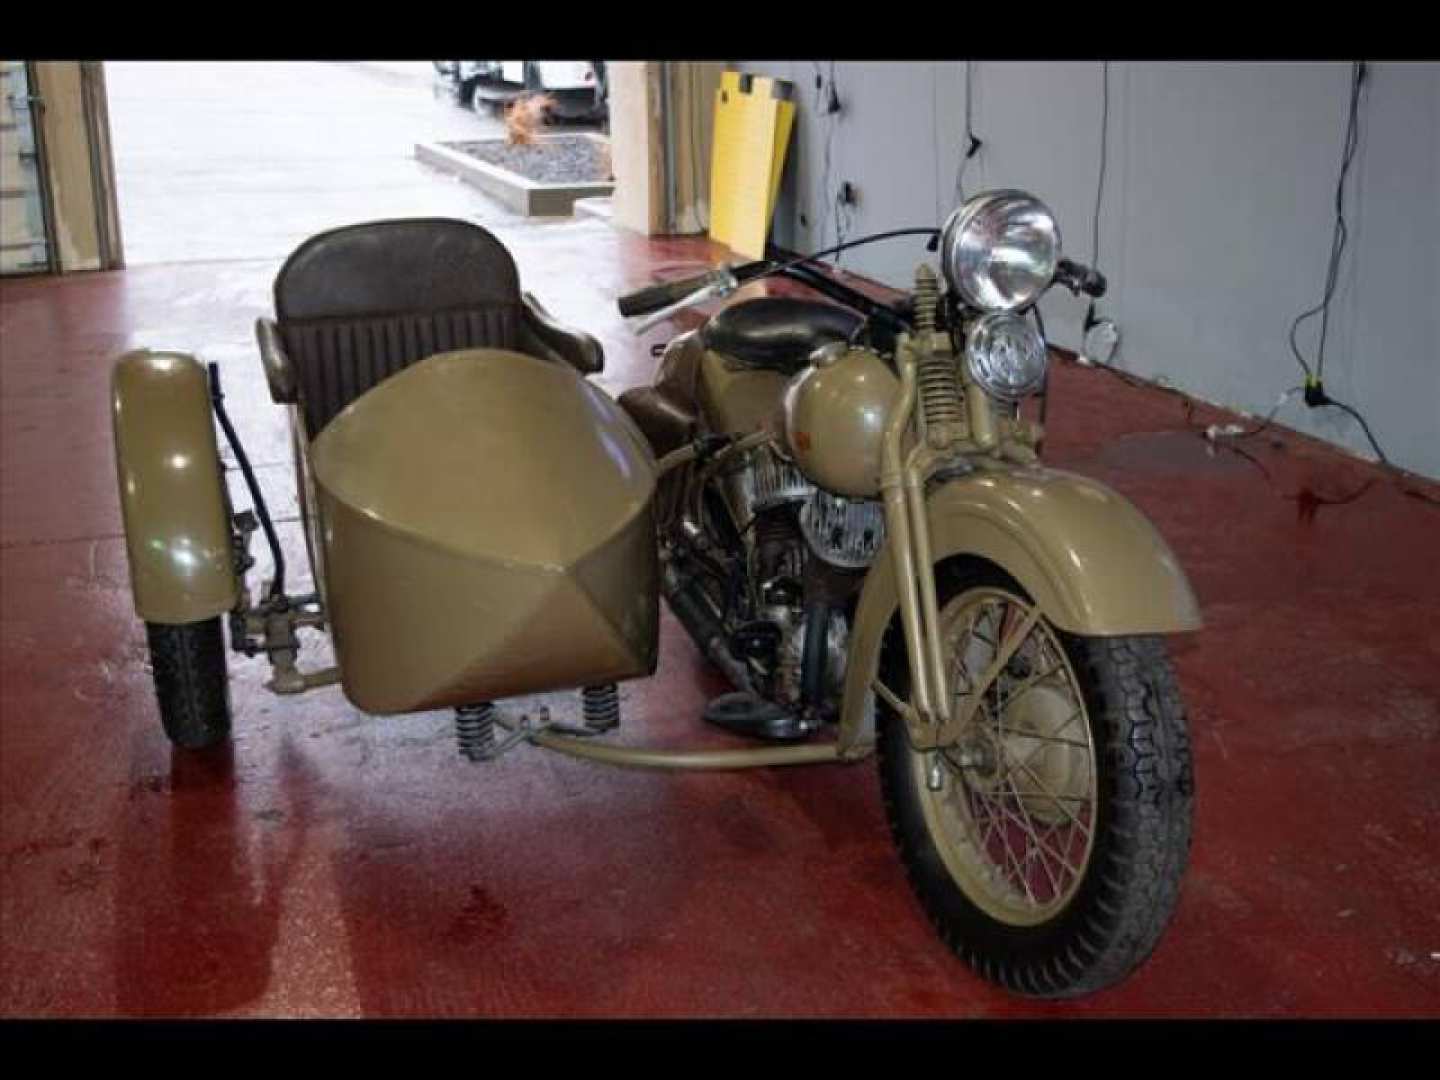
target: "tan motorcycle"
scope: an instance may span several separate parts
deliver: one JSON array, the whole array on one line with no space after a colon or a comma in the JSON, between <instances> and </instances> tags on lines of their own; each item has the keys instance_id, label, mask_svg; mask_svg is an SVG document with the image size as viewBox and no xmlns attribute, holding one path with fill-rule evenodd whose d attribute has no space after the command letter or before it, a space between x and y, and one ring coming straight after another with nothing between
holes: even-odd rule
<instances>
[{"instance_id":1,"label":"tan motorcycle","mask_svg":"<svg viewBox=\"0 0 1440 1080\"><path fill-rule=\"evenodd\" d=\"M455 707L461 753L482 762L524 743L632 768L721 769L862 761L877 752L887 813L916 893L946 942L981 975L1017 993L1050 997L1087 993L1122 979L1151 953L1175 906L1189 847L1193 780L1183 706L1159 635L1199 627L1198 607L1176 559L1149 521L1106 486L1037 463L1038 427L1022 419L1018 403L1045 379L1047 347L1028 313L1052 283L1098 295L1103 278L1060 257L1059 228L1033 196L1004 190L969 199L937 233L944 284L922 263L907 301L883 305L818 272L807 260L729 267L620 298L622 313L660 319L765 275L799 280L839 304L769 296L733 304L666 347L656 384L612 400L583 378L604 363L595 339L558 325L518 283L513 260L484 229L451 220L380 222L321 234L293 254L276 280L276 319L258 325L270 393L291 411L301 509L316 592L286 595L283 552L211 371L186 354L139 351L118 361L113 388L117 457L137 613L147 624L162 723L179 746L212 746L230 731L222 618L236 652L268 655L281 694L338 682L353 705L377 714ZM691 751L616 745L603 737L620 723L616 682L655 671L660 596L734 688L708 705L704 718L752 744ZM498 707L497 700L581 687L577 722ZM302 626L330 631L337 667L303 673L296 663ZM232 511L211 415L229 440L254 508ZM276 572L256 599L244 584L253 532L264 530Z\"/></svg>"}]
</instances>

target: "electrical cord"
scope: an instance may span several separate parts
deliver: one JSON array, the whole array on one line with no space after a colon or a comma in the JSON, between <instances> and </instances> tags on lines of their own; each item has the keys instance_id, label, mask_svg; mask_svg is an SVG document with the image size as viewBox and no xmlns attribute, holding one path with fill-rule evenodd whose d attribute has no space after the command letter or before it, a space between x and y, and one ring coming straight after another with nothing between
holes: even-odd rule
<instances>
[{"instance_id":1,"label":"electrical cord","mask_svg":"<svg viewBox=\"0 0 1440 1080\"><path fill-rule=\"evenodd\" d=\"M1090 265L1097 268L1100 264L1100 219L1108 156L1109 79L1109 61L1103 61L1102 66L1102 106L1100 148L1100 157L1095 205L1092 223L1092 244Z\"/></svg>"},{"instance_id":2,"label":"electrical cord","mask_svg":"<svg viewBox=\"0 0 1440 1080\"><path fill-rule=\"evenodd\" d=\"M964 133L965 139L955 181L955 191L957 202L963 203L965 199L964 186L964 176L971 161L983 145L983 141L975 136L973 130L973 61L968 59L965 63L965 94Z\"/></svg>"},{"instance_id":3,"label":"electrical cord","mask_svg":"<svg viewBox=\"0 0 1440 1080\"><path fill-rule=\"evenodd\" d=\"M1158 390L1179 398L1185 411L1184 421L1187 429L1204 438L1211 444L1236 453L1261 469L1273 489L1279 491L1272 477L1259 460L1236 444L1239 440L1257 435L1271 426L1275 416L1286 400L1305 389L1297 386L1286 392L1258 426L1248 431L1228 434L1212 425L1203 427L1194 421L1195 400L1174 387L1140 378L1106 363L1093 361L1084 365L1102 370L1129 386L1150 390ZM1429 505L1440 506L1440 500L1417 487L1409 486L1407 474L1382 456L1379 464L1382 470L1391 475L1401 493ZM1377 481L1372 477L1353 494L1337 499L1327 499L1308 492L1281 494L1286 499L1318 505L1342 505L1356 500ZM1361 416L1344 403L1332 400L1331 403L1350 412L1368 432L1368 427ZM1382 452L1372 438L1372 443L1378 456Z\"/></svg>"},{"instance_id":4,"label":"electrical cord","mask_svg":"<svg viewBox=\"0 0 1440 1080\"><path fill-rule=\"evenodd\" d=\"M1324 353L1328 334L1329 310L1338 282L1339 264L1348 240L1348 229L1344 214L1344 199L1346 180L1358 147L1359 127L1359 109L1361 89L1366 77L1366 64L1362 61L1352 62L1347 125L1335 195L1335 223L1333 228L1331 253L1327 267L1325 287L1320 303L1297 316L1290 329L1289 342L1292 353L1307 376L1307 384L1320 385L1323 379ZM1300 324L1318 313L1322 316L1314 370L1301 354L1296 337Z\"/></svg>"},{"instance_id":5,"label":"electrical cord","mask_svg":"<svg viewBox=\"0 0 1440 1080\"><path fill-rule=\"evenodd\" d=\"M1368 66L1363 60L1351 63L1350 90L1340 168L1336 185L1334 203L1335 218L1324 289L1320 303L1298 315L1292 324L1288 339L1292 354L1305 374L1304 399L1309 407L1333 406L1344 412L1359 424L1381 467L1394 474L1401 489L1406 495L1439 506L1440 501L1407 484L1405 471L1393 464L1385 453L1368 422L1356 407L1328 395L1323 384L1325 351L1328 335L1330 308L1338 283L1340 263L1347 245L1349 232L1344 211L1346 183L1359 146L1359 118L1362 90L1368 76ZM1300 324L1318 314L1322 318L1313 369L1301 352L1296 337Z\"/></svg>"},{"instance_id":6,"label":"electrical cord","mask_svg":"<svg viewBox=\"0 0 1440 1080\"><path fill-rule=\"evenodd\" d=\"M834 138L841 106L835 75L835 60L830 60L828 83L819 61L811 61L815 70L817 99L824 117L825 129L821 191L824 201L820 227L820 243L825 243L827 227L833 220L836 242L844 242L841 220L839 191L831 192L831 184Z\"/></svg>"}]
</instances>

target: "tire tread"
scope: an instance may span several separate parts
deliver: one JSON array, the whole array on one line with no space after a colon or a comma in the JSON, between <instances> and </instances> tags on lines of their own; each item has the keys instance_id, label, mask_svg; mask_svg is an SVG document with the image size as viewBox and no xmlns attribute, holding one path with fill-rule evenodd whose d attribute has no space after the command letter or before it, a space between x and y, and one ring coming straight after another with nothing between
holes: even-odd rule
<instances>
[{"instance_id":1,"label":"tire tread","mask_svg":"<svg viewBox=\"0 0 1440 1080\"><path fill-rule=\"evenodd\" d=\"M155 687L163 729L172 743L187 749L203 749L224 741L229 735L231 725L223 630L220 617L198 622L176 625L146 623Z\"/></svg>"},{"instance_id":2,"label":"tire tread","mask_svg":"<svg viewBox=\"0 0 1440 1080\"><path fill-rule=\"evenodd\" d=\"M945 872L942 878L922 817L901 790L910 774L903 722L880 705L881 735L878 744L884 808L910 883L928 917L945 944L982 977L1024 996L1059 998L1091 993L1122 980L1150 955L1174 912L1190 850L1193 806L1193 772L1184 706L1161 638L1149 636L1086 638L1058 633L1086 695L1087 710L1102 717L1097 729L1104 734L1102 781L1109 775L1109 827L1097 843L1088 873L1094 878L1075 899L1083 908L1056 917L1069 927L1059 940L1019 955L1003 946L1003 933L984 933L986 923L1001 927L964 899L965 918L955 918L956 898L964 895ZM1012 581L997 581L993 568L972 566L950 575L949 595L970 584L1002 584L1018 590ZM888 684L897 689L907 682L902 644L887 654Z\"/></svg>"}]
</instances>

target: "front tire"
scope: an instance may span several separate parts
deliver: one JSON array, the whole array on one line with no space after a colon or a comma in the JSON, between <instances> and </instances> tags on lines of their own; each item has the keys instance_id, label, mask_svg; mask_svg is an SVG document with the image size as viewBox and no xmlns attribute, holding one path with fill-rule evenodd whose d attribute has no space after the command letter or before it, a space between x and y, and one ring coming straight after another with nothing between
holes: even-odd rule
<instances>
[{"instance_id":1,"label":"front tire","mask_svg":"<svg viewBox=\"0 0 1440 1080\"><path fill-rule=\"evenodd\" d=\"M1034 997L1067 997L1093 992L1123 979L1150 955L1173 913L1190 847L1194 778L1183 704L1161 640L1155 637L1086 638L1059 633L1042 618L1031 629L981 705L979 735L964 750L913 751L903 719L880 704L879 766L886 811L913 888L942 938L975 972L1013 992ZM947 684L960 704L966 683L990 667L996 644L1015 632L1034 603L1019 585L989 562L959 561L937 567L937 592L946 644ZM886 650L884 680L904 701L910 683L902 644Z\"/></svg>"},{"instance_id":2,"label":"front tire","mask_svg":"<svg viewBox=\"0 0 1440 1080\"><path fill-rule=\"evenodd\" d=\"M224 638L219 616L207 620L179 625L145 623L162 726L171 743L186 749L197 750L214 746L226 740L231 730L231 722Z\"/></svg>"}]
</instances>

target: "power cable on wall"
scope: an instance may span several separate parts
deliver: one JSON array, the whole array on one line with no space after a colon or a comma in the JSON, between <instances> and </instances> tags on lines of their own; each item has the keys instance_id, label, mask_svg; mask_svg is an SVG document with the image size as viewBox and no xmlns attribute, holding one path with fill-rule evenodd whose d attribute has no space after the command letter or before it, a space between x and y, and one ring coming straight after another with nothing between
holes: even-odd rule
<instances>
[{"instance_id":1,"label":"power cable on wall","mask_svg":"<svg viewBox=\"0 0 1440 1080\"><path fill-rule=\"evenodd\" d=\"M1347 180L1358 149L1360 134L1360 109L1363 88L1369 76L1368 64L1362 60L1351 63L1346 126L1342 146L1341 162L1335 192L1331 250L1327 265L1324 289L1320 303L1296 316L1289 334L1289 343L1292 353L1305 375L1303 400L1311 408L1330 406L1340 409L1359 424L1380 465L1403 479L1405 473L1391 462L1378 441L1365 417L1354 406L1329 396L1323 385L1325 353L1331 305L1337 288L1340 264L1348 242L1348 229L1344 209ZM1318 314L1322 320L1313 366L1304 357L1295 338L1300 324ZM1423 492L1401 485L1407 495L1432 503L1436 501Z\"/></svg>"},{"instance_id":2,"label":"power cable on wall","mask_svg":"<svg viewBox=\"0 0 1440 1080\"><path fill-rule=\"evenodd\" d=\"M1344 214L1344 199L1346 180L1358 146L1360 91L1366 77L1365 62L1352 62L1347 124L1342 152L1341 165L1335 193L1335 222L1333 227L1331 252L1327 268L1325 287L1320 303L1297 316L1290 330L1289 342L1292 353L1307 376L1307 384L1318 383L1323 378L1324 352L1328 332L1329 310L1338 282L1339 265L1348 240L1348 229ZM1321 328L1313 371L1301 353L1296 340L1296 333L1301 323L1317 314L1321 314Z\"/></svg>"},{"instance_id":3,"label":"power cable on wall","mask_svg":"<svg viewBox=\"0 0 1440 1080\"><path fill-rule=\"evenodd\" d=\"M1360 425L1382 468L1396 473L1402 493L1434 505L1438 500L1404 482L1405 474L1389 461L1364 416L1349 404L1327 396L1323 387L1324 348L1328 331L1329 308L1337 287L1340 262L1349 236L1344 214L1345 185L1358 149L1360 92L1368 74L1363 61L1352 64L1350 100L1335 199L1335 222L1322 302L1298 316L1290 330L1290 347L1305 375L1305 384L1285 391L1259 423L1248 429L1212 425L1202 430L1190 422L1193 406L1183 393L1161 383L1142 380L1114 366L1112 352L1109 363L1087 358L1091 366L1099 367L1130 384L1152 386L1186 398L1186 424L1213 443L1223 445L1258 465L1258 461L1229 443L1258 435L1270 428L1278 412L1293 397L1302 393L1310 406L1329 405L1342 410ZM1100 221L1108 155L1109 62L1102 66L1101 150L1092 228L1092 266L1100 261ZM1320 314L1321 328L1313 369L1303 358L1294 336L1301 322ZM1339 505L1353 501L1370 488L1367 482L1352 495L1338 500L1315 499L1320 504ZM1095 318L1095 305L1092 301L1085 317L1085 333L1102 320Z\"/></svg>"},{"instance_id":4,"label":"power cable on wall","mask_svg":"<svg viewBox=\"0 0 1440 1080\"><path fill-rule=\"evenodd\" d=\"M1108 160L1109 82L1110 61L1102 61L1101 109L1097 187L1092 218L1092 243L1090 257L1091 265L1098 268L1100 264L1100 225ZM1098 318L1096 302L1092 299L1088 305L1082 327L1082 353L1093 363L1113 363L1120 347L1119 331L1113 320ZM1098 326L1108 329L1113 338L1104 361L1090 355L1092 331Z\"/></svg>"},{"instance_id":5,"label":"power cable on wall","mask_svg":"<svg viewBox=\"0 0 1440 1080\"><path fill-rule=\"evenodd\" d=\"M819 244L825 245L829 224L834 223L837 243L842 243L839 194L831 192L831 179L834 136L841 104L835 79L835 61L831 60L828 81L819 61L812 61L815 74L816 106L824 121L825 128L821 188L821 216L817 223L819 231Z\"/></svg>"},{"instance_id":6,"label":"power cable on wall","mask_svg":"<svg viewBox=\"0 0 1440 1080\"><path fill-rule=\"evenodd\" d=\"M1102 101L1100 139L1100 155L1095 203L1092 224L1091 266L1099 268L1100 260L1100 221L1108 155L1109 79L1110 62L1104 61L1102 65Z\"/></svg>"},{"instance_id":7,"label":"power cable on wall","mask_svg":"<svg viewBox=\"0 0 1440 1080\"><path fill-rule=\"evenodd\" d=\"M983 145L983 141L976 137L973 130L973 69L974 61L968 60L965 63L965 89L964 140L961 147L961 156L957 169L955 184L955 195L958 203L963 203L965 198L964 187L964 177L971 159L975 157Z\"/></svg>"}]
</instances>

